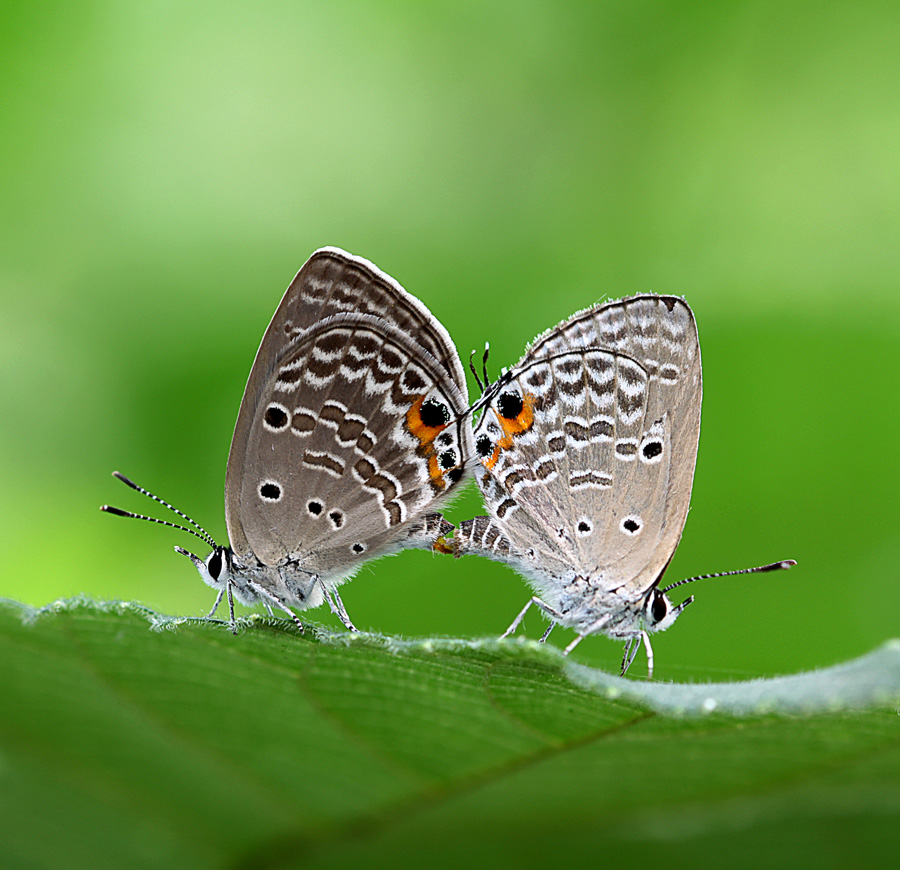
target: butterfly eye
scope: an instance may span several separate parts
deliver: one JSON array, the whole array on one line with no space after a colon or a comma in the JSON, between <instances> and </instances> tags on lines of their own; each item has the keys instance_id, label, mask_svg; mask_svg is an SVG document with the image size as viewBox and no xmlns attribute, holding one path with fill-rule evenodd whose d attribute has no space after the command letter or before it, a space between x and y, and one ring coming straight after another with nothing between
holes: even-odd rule
<instances>
[{"instance_id":1,"label":"butterfly eye","mask_svg":"<svg viewBox=\"0 0 900 870\"><path fill-rule=\"evenodd\" d=\"M206 567L211 579L216 580L219 578L222 568L222 556L218 549L212 552L207 560Z\"/></svg>"},{"instance_id":2,"label":"butterfly eye","mask_svg":"<svg viewBox=\"0 0 900 870\"><path fill-rule=\"evenodd\" d=\"M663 621L668 614L669 610L669 605L668 601L663 594L655 591L651 606L651 615L654 623L659 623Z\"/></svg>"}]
</instances>

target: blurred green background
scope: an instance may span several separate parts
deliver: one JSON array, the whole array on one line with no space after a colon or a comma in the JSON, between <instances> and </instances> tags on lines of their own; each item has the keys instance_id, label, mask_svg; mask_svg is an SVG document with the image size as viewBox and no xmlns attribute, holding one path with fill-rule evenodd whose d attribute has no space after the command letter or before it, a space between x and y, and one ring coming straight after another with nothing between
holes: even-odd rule
<instances>
[{"instance_id":1,"label":"blurred green background","mask_svg":"<svg viewBox=\"0 0 900 870\"><path fill-rule=\"evenodd\" d=\"M6 3L0 35L0 176L3 190L0 222L1 595L39 605L67 595L136 599L168 613L201 613L214 597L171 545L196 543L173 531L101 515L101 502L151 512L152 505L108 476L117 468L182 507L224 541L222 490L231 433L246 378L262 333L293 273L316 247L331 243L371 259L424 301L447 327L464 356L490 339L494 366L512 364L533 335L596 300L644 291L684 294L697 314L705 368L703 427L691 514L669 578L797 558L793 572L696 584L697 603L655 645L660 679L752 677L832 664L900 634L897 375L900 364L900 8L897 4L671 3L285 3ZM416 552L369 564L345 590L344 601L357 625L390 633L476 636L501 632L526 600L525 584L508 568L472 558L459 562ZM579 658L614 669L620 646L599 637L579 646ZM471 490L448 512L457 521L480 512L480 498ZM544 624L532 615L525 627L535 637ZM336 624L323 608L312 617Z\"/></svg>"}]
</instances>

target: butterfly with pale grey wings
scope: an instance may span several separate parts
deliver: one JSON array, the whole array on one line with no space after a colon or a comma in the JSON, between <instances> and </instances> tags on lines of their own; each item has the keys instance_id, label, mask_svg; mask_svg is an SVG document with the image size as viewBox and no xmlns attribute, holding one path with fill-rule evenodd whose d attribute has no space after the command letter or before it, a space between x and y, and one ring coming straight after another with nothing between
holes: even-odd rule
<instances>
[{"instance_id":1,"label":"butterfly with pale grey wings","mask_svg":"<svg viewBox=\"0 0 900 870\"><path fill-rule=\"evenodd\" d=\"M673 607L665 593L679 585L719 574L686 579L661 590L660 582L680 540L688 511L699 437L702 387L699 340L693 313L682 298L649 294L598 305L577 314L535 339L520 362L487 389L476 406L485 408L475 430L476 476L490 514L461 523L451 546L456 555L479 554L514 566L527 576L536 593L503 636L516 630L533 602L553 621L578 632L567 653L588 634L600 633L626 642L621 672L626 673L643 639L651 675L654 663L648 634L669 627L693 598ZM789 560L730 574L787 568L796 563Z\"/></svg>"},{"instance_id":2,"label":"butterfly with pale grey wings","mask_svg":"<svg viewBox=\"0 0 900 870\"><path fill-rule=\"evenodd\" d=\"M203 528L177 509L117 473L118 478L184 517L192 528L106 506L102 510L173 526L205 540L213 551L203 559L177 546L194 563L203 581L219 592L211 616L227 593L232 631L235 627L233 600L284 610L303 628L290 608L305 609L326 601L350 631L354 629L336 588L367 560L405 548L429 548L454 528L433 509L458 487L473 456L473 436L467 419L468 399L464 370L448 333L425 306L371 263L334 247L316 250L290 284L264 336L249 376L235 427L226 473L225 510L230 547L218 546Z\"/></svg>"}]
</instances>

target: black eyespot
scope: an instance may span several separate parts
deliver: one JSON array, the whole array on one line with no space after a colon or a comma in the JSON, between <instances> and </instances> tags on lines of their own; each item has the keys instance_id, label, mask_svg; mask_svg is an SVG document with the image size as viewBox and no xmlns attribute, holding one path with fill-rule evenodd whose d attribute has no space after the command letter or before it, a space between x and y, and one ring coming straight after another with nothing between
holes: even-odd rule
<instances>
[{"instance_id":1,"label":"black eyespot","mask_svg":"<svg viewBox=\"0 0 900 870\"><path fill-rule=\"evenodd\" d=\"M207 569L210 576L213 580L217 580L222 570L222 560L221 553L216 549L210 556L207 563Z\"/></svg>"},{"instance_id":2,"label":"black eyespot","mask_svg":"<svg viewBox=\"0 0 900 870\"><path fill-rule=\"evenodd\" d=\"M451 469L456 463L456 453L452 450L446 450L439 455L438 460L439 467L444 470Z\"/></svg>"},{"instance_id":3,"label":"black eyespot","mask_svg":"<svg viewBox=\"0 0 900 870\"><path fill-rule=\"evenodd\" d=\"M437 444L444 447L452 446L453 440L452 435L448 432L443 432L437 439Z\"/></svg>"},{"instance_id":4,"label":"black eyespot","mask_svg":"<svg viewBox=\"0 0 900 870\"><path fill-rule=\"evenodd\" d=\"M476 449L479 456L485 458L491 455L494 449L492 441L488 436L483 434L476 439Z\"/></svg>"},{"instance_id":5,"label":"black eyespot","mask_svg":"<svg viewBox=\"0 0 900 870\"><path fill-rule=\"evenodd\" d=\"M642 450L643 454L646 459L651 459L661 454L664 449L660 441L652 441L645 444Z\"/></svg>"},{"instance_id":6,"label":"black eyespot","mask_svg":"<svg viewBox=\"0 0 900 870\"><path fill-rule=\"evenodd\" d=\"M640 523L633 518L629 517L624 520L622 524L623 529L632 534L636 533L640 528Z\"/></svg>"},{"instance_id":7,"label":"black eyespot","mask_svg":"<svg viewBox=\"0 0 900 870\"><path fill-rule=\"evenodd\" d=\"M586 522L582 521L578 525L578 531L584 533L588 533L591 529L590 525Z\"/></svg>"},{"instance_id":8,"label":"black eyespot","mask_svg":"<svg viewBox=\"0 0 900 870\"><path fill-rule=\"evenodd\" d=\"M664 596L660 593L656 592L651 605L651 614L655 623L659 623L664 619L668 612L668 605Z\"/></svg>"},{"instance_id":9,"label":"black eyespot","mask_svg":"<svg viewBox=\"0 0 900 870\"><path fill-rule=\"evenodd\" d=\"M516 419L522 411L523 407L523 402L521 397L517 392L510 391L501 394L497 401L497 408L500 415L506 419Z\"/></svg>"},{"instance_id":10,"label":"black eyespot","mask_svg":"<svg viewBox=\"0 0 900 870\"><path fill-rule=\"evenodd\" d=\"M339 511L332 511L328 515L334 526L337 529L341 528L343 524L344 520L344 515Z\"/></svg>"},{"instance_id":11,"label":"black eyespot","mask_svg":"<svg viewBox=\"0 0 900 870\"><path fill-rule=\"evenodd\" d=\"M281 487L277 484L268 480L259 486L259 494L263 499L271 501L276 501L280 499L282 492Z\"/></svg>"},{"instance_id":12,"label":"black eyespot","mask_svg":"<svg viewBox=\"0 0 900 870\"><path fill-rule=\"evenodd\" d=\"M460 468L455 468L449 471L447 476L451 482L455 484L462 478L463 474L463 470L460 466Z\"/></svg>"},{"instance_id":13,"label":"black eyespot","mask_svg":"<svg viewBox=\"0 0 900 870\"><path fill-rule=\"evenodd\" d=\"M266 410L264 416L264 421L270 428L278 430L282 429L288 424L288 416L284 409L276 404L272 404Z\"/></svg>"},{"instance_id":14,"label":"black eyespot","mask_svg":"<svg viewBox=\"0 0 900 870\"><path fill-rule=\"evenodd\" d=\"M317 516L321 514L323 510L323 505L316 501L309 501L307 507L308 511L312 516Z\"/></svg>"},{"instance_id":15,"label":"black eyespot","mask_svg":"<svg viewBox=\"0 0 900 870\"><path fill-rule=\"evenodd\" d=\"M428 427L436 427L444 425L448 423L450 419L449 411L446 405L434 399L429 399L422 404L420 411L420 417L424 425Z\"/></svg>"},{"instance_id":16,"label":"black eyespot","mask_svg":"<svg viewBox=\"0 0 900 870\"><path fill-rule=\"evenodd\" d=\"M363 553L366 548L362 543L354 543L351 548L354 553L359 554Z\"/></svg>"}]
</instances>

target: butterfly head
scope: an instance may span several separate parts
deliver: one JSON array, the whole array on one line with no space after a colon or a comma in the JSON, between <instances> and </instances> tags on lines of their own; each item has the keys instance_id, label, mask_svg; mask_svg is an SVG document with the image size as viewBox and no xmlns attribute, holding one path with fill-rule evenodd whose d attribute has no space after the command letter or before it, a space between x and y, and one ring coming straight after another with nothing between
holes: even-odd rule
<instances>
[{"instance_id":1,"label":"butterfly head","mask_svg":"<svg viewBox=\"0 0 900 870\"><path fill-rule=\"evenodd\" d=\"M198 571L204 583L213 588L219 590L224 589L232 575L233 571L232 550L228 547L216 545L209 555L204 559L179 546L174 548L177 552L189 558Z\"/></svg>"},{"instance_id":2,"label":"butterfly head","mask_svg":"<svg viewBox=\"0 0 900 870\"><path fill-rule=\"evenodd\" d=\"M643 605L642 621L644 629L649 632L657 632L665 630L671 626L686 607L693 602L694 597L690 596L678 605L673 605L664 592L654 587L646 597Z\"/></svg>"}]
</instances>

